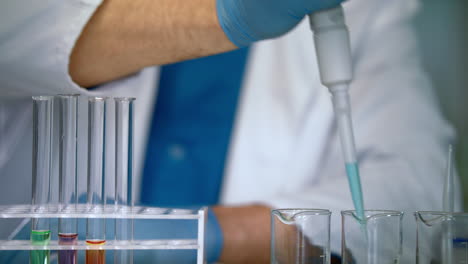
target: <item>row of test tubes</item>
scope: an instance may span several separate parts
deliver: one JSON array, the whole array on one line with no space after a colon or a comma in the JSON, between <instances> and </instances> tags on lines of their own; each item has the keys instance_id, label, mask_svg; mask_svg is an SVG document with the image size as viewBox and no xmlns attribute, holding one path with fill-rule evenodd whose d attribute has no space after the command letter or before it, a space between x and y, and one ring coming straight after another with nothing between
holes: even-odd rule
<instances>
[{"instance_id":1,"label":"row of test tubes","mask_svg":"<svg viewBox=\"0 0 468 264\"><path fill-rule=\"evenodd\" d=\"M78 203L77 184L78 105L79 95L60 95L56 96L33 96L33 149L32 204L37 212L46 211L51 201L51 179L53 158L53 120L54 106L58 104L59 126L58 132L59 146L59 189L58 200L59 210L64 213L73 211ZM106 202L105 189L105 147L106 125L106 109L109 98L103 97L88 97L88 129L87 204L91 212L99 213L103 211ZM116 210L128 210L133 206L132 191L133 118L134 110L134 98L121 97L113 99L115 104L115 202ZM86 245L98 247L106 243L106 219L88 218L86 224ZM58 244L63 245L76 245L78 241L78 223L76 218L60 218L58 225ZM32 222L31 243L35 245L47 245L51 238L50 218L33 218ZM131 241L133 237L133 223L131 219L115 219L115 241ZM30 263L35 264L44 264L50 262L50 254L48 250L35 250L30 252ZM57 261L61 264L78 263L77 250L59 250ZM86 263L91 264L105 263L105 250L86 250ZM121 250L114 254L114 263L132 263L133 259L132 252Z\"/></svg>"}]
</instances>

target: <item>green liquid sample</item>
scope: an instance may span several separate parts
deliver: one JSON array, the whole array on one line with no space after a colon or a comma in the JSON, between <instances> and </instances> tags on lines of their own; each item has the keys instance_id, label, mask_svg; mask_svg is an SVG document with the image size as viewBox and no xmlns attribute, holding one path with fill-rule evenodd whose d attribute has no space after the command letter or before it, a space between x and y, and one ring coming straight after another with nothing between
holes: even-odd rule
<instances>
[{"instance_id":1,"label":"green liquid sample","mask_svg":"<svg viewBox=\"0 0 468 264\"><path fill-rule=\"evenodd\" d=\"M48 245L48 244L50 240L51 234L50 230L32 230L31 233L31 241L32 245L42 246L44 245ZM30 263L33 264L49 264L50 260L50 251L48 250L32 250L30 253Z\"/></svg>"},{"instance_id":2,"label":"green liquid sample","mask_svg":"<svg viewBox=\"0 0 468 264\"><path fill-rule=\"evenodd\" d=\"M358 165L357 163L346 163L346 171L348 178L349 185L351 192L353 202L356 212L357 216L362 220L366 219L365 218L364 211L363 198Z\"/></svg>"}]
</instances>

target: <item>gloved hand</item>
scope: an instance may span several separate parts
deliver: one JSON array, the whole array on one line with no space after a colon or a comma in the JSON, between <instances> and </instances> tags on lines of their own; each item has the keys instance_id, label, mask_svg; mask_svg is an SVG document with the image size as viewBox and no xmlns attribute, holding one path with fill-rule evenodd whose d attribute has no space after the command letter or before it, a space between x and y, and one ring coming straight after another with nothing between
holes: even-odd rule
<instances>
[{"instance_id":1,"label":"gloved hand","mask_svg":"<svg viewBox=\"0 0 468 264\"><path fill-rule=\"evenodd\" d=\"M243 47L248 45L255 41L276 37L288 32L302 20L304 16L316 11L334 7L345 0L217 0L217 12L219 21L222 28L229 39L238 47Z\"/></svg>"}]
</instances>

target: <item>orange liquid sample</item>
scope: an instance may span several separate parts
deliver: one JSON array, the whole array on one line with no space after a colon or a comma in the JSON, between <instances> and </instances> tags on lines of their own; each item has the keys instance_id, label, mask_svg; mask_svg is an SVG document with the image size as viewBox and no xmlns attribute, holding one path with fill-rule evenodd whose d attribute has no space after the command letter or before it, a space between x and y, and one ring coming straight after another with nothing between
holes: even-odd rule
<instances>
[{"instance_id":1,"label":"orange liquid sample","mask_svg":"<svg viewBox=\"0 0 468 264\"><path fill-rule=\"evenodd\" d=\"M105 250L87 250L86 253L86 264L105 264ZM105 240L88 240L86 241L87 245L96 245L96 246L105 244Z\"/></svg>"}]
</instances>

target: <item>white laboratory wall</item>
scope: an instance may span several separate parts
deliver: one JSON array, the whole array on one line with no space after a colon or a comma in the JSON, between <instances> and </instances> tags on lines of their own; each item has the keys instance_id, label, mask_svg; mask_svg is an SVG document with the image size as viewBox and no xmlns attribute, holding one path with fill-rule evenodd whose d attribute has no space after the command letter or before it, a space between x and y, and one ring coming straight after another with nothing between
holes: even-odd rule
<instances>
[{"instance_id":1,"label":"white laboratory wall","mask_svg":"<svg viewBox=\"0 0 468 264\"><path fill-rule=\"evenodd\" d=\"M468 1L464 0L422 0L422 8L414 22L420 42L420 46L423 57L424 66L430 75L438 93L444 114L454 125L457 129L458 141L456 145L457 149L457 157L458 167L462 182L464 184L465 202L465 208L468 209L468 102L468 71L467 67L468 55L468 19L466 15L468 12Z\"/></svg>"}]
</instances>

